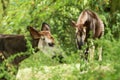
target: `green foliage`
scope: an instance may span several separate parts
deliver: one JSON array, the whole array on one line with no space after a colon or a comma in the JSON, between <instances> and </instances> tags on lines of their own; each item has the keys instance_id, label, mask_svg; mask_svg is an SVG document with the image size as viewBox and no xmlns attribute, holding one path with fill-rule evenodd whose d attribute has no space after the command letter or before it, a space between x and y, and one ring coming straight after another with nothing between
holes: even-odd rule
<instances>
[{"instance_id":1,"label":"green foliage","mask_svg":"<svg viewBox=\"0 0 120 80\"><path fill-rule=\"evenodd\" d=\"M6 15L2 16L3 12L0 15L0 33L5 34L22 34L26 36L27 42L27 46L29 50L21 54L31 54L32 56L25 60L20 64L20 69L29 68L33 67L33 72L31 80L37 80L39 79L33 76L39 71L43 71L45 78L42 79L55 80L116 80L120 79L119 74L120 76L120 60L120 56L119 52L120 52L119 46L120 42L119 37L120 39L120 14L119 12L115 12L112 17L108 12L103 11L109 6L110 3L109 0L57 0L9 0L9 4L7 8L6 9ZM71 25L71 20L75 20L76 21L80 13L80 12L85 9L89 9L94 11L99 14L100 17L103 21L105 25L105 33L104 37L100 40L96 40L95 43L99 43L99 46L103 45L103 61L101 62L97 62L99 61L95 59L93 63L87 62L89 63L84 62L80 57L80 55L85 51L81 50L77 50L75 42L75 30ZM55 39L57 47L60 47L54 51L58 53L64 53L65 56L64 61L66 61L62 64L58 63L58 59L52 59L49 57L45 55L40 51L36 53L35 54L34 49L33 49L29 40L30 40L30 36L28 31L27 30L27 26L30 25L36 27L39 31L43 22L47 22L50 26L52 34ZM6 70L6 67L7 61L6 61L0 64L0 78L4 76L9 80L9 79L14 80L15 78L14 74L12 73L15 71L13 66L10 70ZM44 66L50 67L51 71L52 72L48 72L52 75L48 75L45 71ZM76 68L75 64L80 64L80 69ZM103 70L104 65L105 67L107 66L107 70ZM0 7L0 11L5 10L3 10L1 4ZM69 69L63 69L63 67L61 66L63 66ZM96 49L96 55L98 51ZM56 68L51 68L52 66ZM66 64L65 66L63 65Z\"/></svg>"},{"instance_id":2,"label":"green foliage","mask_svg":"<svg viewBox=\"0 0 120 80\"><path fill-rule=\"evenodd\" d=\"M113 21L112 23L114 24L111 26L112 30L111 28L113 36L117 39L119 39L120 37L120 13L118 12L113 13L114 16L111 18L113 18L112 22Z\"/></svg>"}]
</instances>

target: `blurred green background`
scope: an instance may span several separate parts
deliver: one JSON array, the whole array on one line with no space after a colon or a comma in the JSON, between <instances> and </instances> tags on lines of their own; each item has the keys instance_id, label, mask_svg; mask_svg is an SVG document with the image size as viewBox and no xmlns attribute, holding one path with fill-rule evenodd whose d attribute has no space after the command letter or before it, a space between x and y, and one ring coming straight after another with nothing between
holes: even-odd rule
<instances>
[{"instance_id":1,"label":"blurred green background","mask_svg":"<svg viewBox=\"0 0 120 80\"><path fill-rule=\"evenodd\" d=\"M105 34L103 39L98 41L103 47L103 59L102 63L97 62L97 60L96 60L91 64L83 67L84 68L89 67L93 66L92 67L96 66L96 64L101 65L110 64L110 66L115 70L110 72L96 71L91 71L92 68L88 69L88 72L83 75L80 74L79 71L73 72L73 77L66 77L65 80L75 80L73 79L82 80L120 80L120 52L120 24L120 0L0 0L0 34L21 34L26 36L24 37L30 37L29 33L27 30L27 26L29 25L34 27L38 29L39 30L41 29L41 25L44 21L45 22L49 24L51 29L51 33L52 33L58 46L62 49L62 52L66 54L66 64L70 64L75 63L86 64L81 62L80 61L79 52L76 47L75 40L75 31L73 27L71 25L71 20L75 20L76 21L79 15L84 9L88 9L96 12L103 21L105 25ZM50 63L50 65L53 65L51 60L43 60L45 59L39 56L42 56L38 53L31 57L30 58L21 64L22 68L26 66L30 66L34 67L42 65L42 64L47 65ZM14 79L9 76L9 72L6 72L1 63L0 72L0 77L5 76L7 75L7 79ZM54 76L49 80L56 80L56 78L57 77L61 79L57 79L57 80L61 80L63 79L58 76ZM35 60L36 56L40 57ZM55 62L54 65L60 64ZM29 63L34 63L33 66ZM40 61L42 63L36 63ZM26 61L27 61L28 64L26 64ZM34 79L31 79L31 80L35 80ZM36 80L38 80L39 79L35 79ZM41 58L43 59L38 59Z\"/></svg>"}]
</instances>

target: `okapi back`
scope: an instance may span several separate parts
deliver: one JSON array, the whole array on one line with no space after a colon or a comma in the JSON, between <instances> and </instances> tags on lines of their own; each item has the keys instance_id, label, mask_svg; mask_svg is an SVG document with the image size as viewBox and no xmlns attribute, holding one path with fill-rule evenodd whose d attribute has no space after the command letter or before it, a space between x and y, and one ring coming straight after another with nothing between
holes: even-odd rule
<instances>
[{"instance_id":1,"label":"okapi back","mask_svg":"<svg viewBox=\"0 0 120 80\"><path fill-rule=\"evenodd\" d=\"M0 34L0 51L5 58L11 57L10 56L20 52L25 52L27 49L26 45L26 41L23 35L4 35ZM17 56L14 61L17 62L19 62L19 60L22 60L20 59L24 57L22 56L18 58Z\"/></svg>"}]
</instances>

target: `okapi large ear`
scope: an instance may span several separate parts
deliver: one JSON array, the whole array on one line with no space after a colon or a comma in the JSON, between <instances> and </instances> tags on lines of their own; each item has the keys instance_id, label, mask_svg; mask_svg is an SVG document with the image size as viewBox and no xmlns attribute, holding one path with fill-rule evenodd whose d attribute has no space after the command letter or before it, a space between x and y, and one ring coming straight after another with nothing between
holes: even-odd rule
<instances>
[{"instance_id":1,"label":"okapi large ear","mask_svg":"<svg viewBox=\"0 0 120 80\"><path fill-rule=\"evenodd\" d=\"M27 27L27 28L29 31L33 39L39 39L40 37L40 35L38 31L32 27Z\"/></svg>"},{"instance_id":2,"label":"okapi large ear","mask_svg":"<svg viewBox=\"0 0 120 80\"><path fill-rule=\"evenodd\" d=\"M77 27L76 22L72 20L71 23L73 27Z\"/></svg>"},{"instance_id":3,"label":"okapi large ear","mask_svg":"<svg viewBox=\"0 0 120 80\"><path fill-rule=\"evenodd\" d=\"M47 23L43 22L42 25L41 31L50 31L50 27Z\"/></svg>"}]
</instances>

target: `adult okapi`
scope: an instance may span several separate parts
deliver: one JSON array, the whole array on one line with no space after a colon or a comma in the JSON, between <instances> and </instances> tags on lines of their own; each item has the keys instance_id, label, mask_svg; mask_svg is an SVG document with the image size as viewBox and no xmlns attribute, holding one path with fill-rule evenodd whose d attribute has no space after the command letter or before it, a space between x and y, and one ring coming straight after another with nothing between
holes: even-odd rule
<instances>
[{"instance_id":1,"label":"adult okapi","mask_svg":"<svg viewBox=\"0 0 120 80\"><path fill-rule=\"evenodd\" d=\"M27 42L24 35L16 35L4 34L0 34L0 63L4 61L4 59L6 59L17 54L18 52L18 56L14 56L16 57L11 61L12 64L18 68L19 67L19 63L31 55L32 54L24 54L26 53L21 54L20 52L24 52L27 51ZM30 32L32 39L32 45L35 49L36 46L38 50L39 48L41 51L45 49L47 47L53 48L54 44L54 39L51 34L49 25L46 23L44 23L43 22L42 27L40 31L38 31L32 27L28 26L28 31ZM3 78L5 77L1 78L0 79L5 80L7 80ZM7 67L9 67L8 65Z\"/></svg>"},{"instance_id":2,"label":"adult okapi","mask_svg":"<svg viewBox=\"0 0 120 80\"><path fill-rule=\"evenodd\" d=\"M15 53L23 52L27 51L27 44L25 38L25 36L23 35L16 35L4 34L0 34L0 57L1 55L0 59L2 63L4 57L4 59L6 59L11 56L17 54ZM28 29L32 37L32 46L35 48L36 47L41 50L42 50L46 47L53 47L54 45L54 39L51 34L49 26L47 23L43 23L42 26L41 31L38 31L32 27L29 26ZM16 65L17 65L23 60L28 57L29 57L30 54L21 54L23 55L16 56L14 60L11 62Z\"/></svg>"},{"instance_id":3,"label":"adult okapi","mask_svg":"<svg viewBox=\"0 0 120 80\"><path fill-rule=\"evenodd\" d=\"M76 41L78 49L81 49L84 44L87 44L89 47L88 46L85 52L85 59L89 58L88 57L88 52L90 52L90 60L93 60L94 56L94 48L95 48L93 44L92 40L95 40L97 38L99 39L102 35L103 37L104 31L104 26L103 22L98 16L96 13L90 10L86 10L82 11L77 21L77 23L74 21L72 21L72 25L76 28ZM99 61L103 60L102 59L102 47L100 47L99 50L98 54L99 56ZM90 43L91 43L92 46L89 46L89 39L92 39Z\"/></svg>"}]
</instances>

